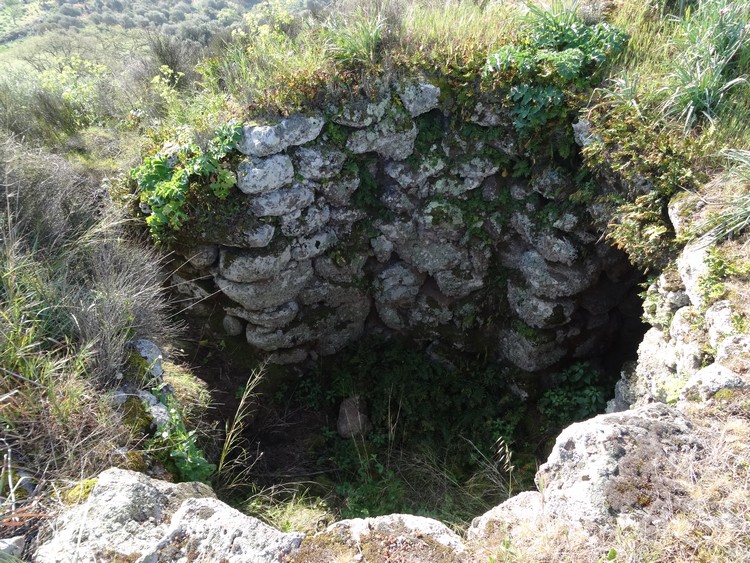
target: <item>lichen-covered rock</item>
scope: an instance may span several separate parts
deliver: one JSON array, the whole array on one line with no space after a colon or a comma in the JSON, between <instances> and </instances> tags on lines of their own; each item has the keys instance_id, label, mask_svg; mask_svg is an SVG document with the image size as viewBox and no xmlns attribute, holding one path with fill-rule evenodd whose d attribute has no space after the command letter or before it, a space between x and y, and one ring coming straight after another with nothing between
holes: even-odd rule
<instances>
[{"instance_id":1,"label":"lichen-covered rock","mask_svg":"<svg viewBox=\"0 0 750 563\"><path fill-rule=\"evenodd\" d=\"M147 375L160 381L164 371L162 365L163 356L161 351L157 345L150 340L142 339L138 339L130 342L129 347L145 362Z\"/></svg>"},{"instance_id":2,"label":"lichen-covered rock","mask_svg":"<svg viewBox=\"0 0 750 563\"><path fill-rule=\"evenodd\" d=\"M436 272L434 276L438 287L443 295L454 298L463 298L484 287L484 272L480 273L460 268Z\"/></svg>"},{"instance_id":3,"label":"lichen-covered rock","mask_svg":"<svg viewBox=\"0 0 750 563\"><path fill-rule=\"evenodd\" d=\"M290 301L279 306L256 311L252 311L241 308L226 308L227 313L243 319L253 324L270 329L275 329L284 327L291 323L295 318L299 312L299 304L295 301Z\"/></svg>"},{"instance_id":4,"label":"lichen-covered rock","mask_svg":"<svg viewBox=\"0 0 750 563\"><path fill-rule=\"evenodd\" d=\"M455 241L461 239L466 231L466 227L463 213L459 207L448 202L436 201L431 201L425 206L423 211L417 216L418 227L425 236L436 236Z\"/></svg>"},{"instance_id":5,"label":"lichen-covered rock","mask_svg":"<svg viewBox=\"0 0 750 563\"><path fill-rule=\"evenodd\" d=\"M357 128L362 128L370 126L380 121L386 114L391 104L391 100L385 91L375 100L370 100L366 98L352 99L348 100L342 107L335 111L332 119L334 123L345 126Z\"/></svg>"},{"instance_id":6,"label":"lichen-covered rock","mask_svg":"<svg viewBox=\"0 0 750 563\"><path fill-rule=\"evenodd\" d=\"M406 322L401 316L406 314L411 304L415 301L425 277L405 263L401 262L391 265L380 273L375 283L375 303L381 318L386 325L397 330L406 327Z\"/></svg>"},{"instance_id":7,"label":"lichen-covered rock","mask_svg":"<svg viewBox=\"0 0 750 563\"><path fill-rule=\"evenodd\" d=\"M342 257L333 258L329 256L320 256L314 260L314 266L316 274L323 279L334 282L345 283L362 280L364 276L364 267L367 261L367 256L359 254L352 256L347 259Z\"/></svg>"},{"instance_id":8,"label":"lichen-covered rock","mask_svg":"<svg viewBox=\"0 0 750 563\"><path fill-rule=\"evenodd\" d=\"M417 166L412 163L395 160L387 162L384 167L385 173L392 178L404 189L413 188L421 189L425 184L428 179L434 177L444 170L447 165L444 159L436 155L420 161Z\"/></svg>"},{"instance_id":9,"label":"lichen-covered rock","mask_svg":"<svg viewBox=\"0 0 750 563\"><path fill-rule=\"evenodd\" d=\"M312 180L321 180L331 178L339 174L347 158L344 152L333 147L321 144L314 146L307 146L298 148L294 154L294 160L297 172L306 178Z\"/></svg>"},{"instance_id":10,"label":"lichen-covered rock","mask_svg":"<svg viewBox=\"0 0 750 563\"><path fill-rule=\"evenodd\" d=\"M7 556L11 562L13 558L20 558L22 555L26 541L25 536L22 535L13 537L0 539L0 559Z\"/></svg>"},{"instance_id":11,"label":"lichen-covered rock","mask_svg":"<svg viewBox=\"0 0 750 563\"><path fill-rule=\"evenodd\" d=\"M698 244L690 244L684 248L677 260L677 267L686 291L691 303L695 306L699 307L703 306L704 302L703 294L699 286L700 279L708 273L708 267L705 261L708 254L707 248Z\"/></svg>"},{"instance_id":12,"label":"lichen-covered rock","mask_svg":"<svg viewBox=\"0 0 750 563\"><path fill-rule=\"evenodd\" d=\"M402 514L392 514L375 518L343 520L330 526L325 530L305 539L297 552L292 554L291 563L303 563L314 560L325 561L402 561L406 563L431 562L439 563L469 563L466 548L461 538L440 522L425 517Z\"/></svg>"},{"instance_id":13,"label":"lichen-covered rock","mask_svg":"<svg viewBox=\"0 0 750 563\"><path fill-rule=\"evenodd\" d=\"M578 257L579 247L568 237L545 230L541 230L535 223L534 219L525 213L517 212L511 217L511 223L527 244L531 246L546 260L553 262L558 262L569 266L573 264Z\"/></svg>"},{"instance_id":14,"label":"lichen-covered rock","mask_svg":"<svg viewBox=\"0 0 750 563\"><path fill-rule=\"evenodd\" d=\"M189 263L194 267L198 269L206 269L213 265L219 257L219 247L216 245L200 245L200 246L192 248L186 252L186 257Z\"/></svg>"},{"instance_id":15,"label":"lichen-covered rock","mask_svg":"<svg viewBox=\"0 0 750 563\"><path fill-rule=\"evenodd\" d=\"M750 384L737 374L718 363L714 363L702 369L692 375L683 388L680 394L680 400L687 401L709 400L719 391L723 389L736 389L750 386Z\"/></svg>"},{"instance_id":16,"label":"lichen-covered rock","mask_svg":"<svg viewBox=\"0 0 750 563\"><path fill-rule=\"evenodd\" d=\"M232 249L222 249L219 268L219 275L230 281L237 282L253 282L268 279L274 277L288 265L292 256L291 247L287 246L277 252L271 253L252 251L240 251Z\"/></svg>"},{"instance_id":17,"label":"lichen-covered rock","mask_svg":"<svg viewBox=\"0 0 750 563\"><path fill-rule=\"evenodd\" d=\"M253 229L243 231L239 246L249 248L262 248L268 246L272 240L274 236L276 228L272 225L268 224L263 224Z\"/></svg>"},{"instance_id":18,"label":"lichen-covered rock","mask_svg":"<svg viewBox=\"0 0 750 563\"><path fill-rule=\"evenodd\" d=\"M540 328L551 328L568 323L576 307L572 300L561 299L557 300L547 300L539 297L512 282L508 282L508 297L509 305L522 321L531 327Z\"/></svg>"},{"instance_id":19,"label":"lichen-covered rock","mask_svg":"<svg viewBox=\"0 0 750 563\"><path fill-rule=\"evenodd\" d=\"M408 83L402 84L399 90L399 96L404 106L412 117L416 117L438 107L440 94L440 89L434 85L424 82L418 82L416 83Z\"/></svg>"},{"instance_id":20,"label":"lichen-covered rock","mask_svg":"<svg viewBox=\"0 0 750 563\"><path fill-rule=\"evenodd\" d=\"M562 359L566 354L567 350L554 339L549 337L549 333L539 331L533 334L526 334L513 329L505 329L500 332L499 343L499 348L505 358L520 369L532 372L541 370L550 367Z\"/></svg>"},{"instance_id":21,"label":"lichen-covered rock","mask_svg":"<svg viewBox=\"0 0 750 563\"><path fill-rule=\"evenodd\" d=\"M292 257L296 260L308 260L321 255L335 245L337 241L337 237L334 231L330 230L325 230L318 233L305 237L300 237L295 243L292 248Z\"/></svg>"},{"instance_id":22,"label":"lichen-covered rock","mask_svg":"<svg viewBox=\"0 0 750 563\"><path fill-rule=\"evenodd\" d=\"M248 324L246 331L246 338L248 343L254 347L260 350L271 352L281 349L293 348L302 345L307 344L315 340L316 335L310 326L303 324L296 324L283 330L279 329L270 329L266 327L255 326Z\"/></svg>"},{"instance_id":23,"label":"lichen-covered rock","mask_svg":"<svg viewBox=\"0 0 750 563\"><path fill-rule=\"evenodd\" d=\"M348 137L346 148L356 155L370 152L375 152L384 158L396 160L403 160L412 154L418 131L416 125L408 119L389 117L367 129L357 130Z\"/></svg>"},{"instance_id":24,"label":"lichen-covered rock","mask_svg":"<svg viewBox=\"0 0 750 563\"><path fill-rule=\"evenodd\" d=\"M290 146L304 144L315 139L320 133L325 121L319 116L308 117L300 115L294 115L273 126L243 126L242 137L237 146L238 150L244 154L260 157L271 155L278 153Z\"/></svg>"},{"instance_id":25,"label":"lichen-covered rock","mask_svg":"<svg viewBox=\"0 0 750 563\"><path fill-rule=\"evenodd\" d=\"M718 345L716 353L715 360L726 365L737 366L737 369L744 369L744 367L750 365L750 335L738 334L727 337L721 340Z\"/></svg>"},{"instance_id":26,"label":"lichen-covered rock","mask_svg":"<svg viewBox=\"0 0 750 563\"><path fill-rule=\"evenodd\" d=\"M542 493L535 491L524 491L512 497L478 517L474 518L467 532L467 539L476 542L485 540L492 536L496 529L500 527L502 533L509 532L512 537L514 530L523 530L529 527L533 529L539 527L544 518L544 499Z\"/></svg>"},{"instance_id":27,"label":"lichen-covered rock","mask_svg":"<svg viewBox=\"0 0 750 563\"><path fill-rule=\"evenodd\" d=\"M198 497L214 498L214 494L208 486L197 483L174 484L153 479L139 473L114 468L101 473L86 502L65 512L55 520L53 537L38 548L35 560L51 563L66 563L70 561L135 560L151 549L164 535L172 516L186 499Z\"/></svg>"},{"instance_id":28,"label":"lichen-covered rock","mask_svg":"<svg viewBox=\"0 0 750 563\"><path fill-rule=\"evenodd\" d=\"M731 303L727 300L722 300L711 305L705 312L704 317L707 331L708 343L711 348L717 348L720 342L726 338L733 335L737 332L733 325L733 313ZM698 324L697 319L694 324Z\"/></svg>"},{"instance_id":29,"label":"lichen-covered rock","mask_svg":"<svg viewBox=\"0 0 750 563\"><path fill-rule=\"evenodd\" d=\"M628 395L637 398L637 405L641 405L656 401L662 401L675 400L687 378L679 378L676 372L676 358L674 346L668 339L668 335L656 328L652 328L646 332L638 349L638 359L636 367L626 383L629 388Z\"/></svg>"},{"instance_id":30,"label":"lichen-covered rock","mask_svg":"<svg viewBox=\"0 0 750 563\"><path fill-rule=\"evenodd\" d=\"M240 318L232 315L225 315L222 321L222 326L226 334L230 336L238 336L242 334L245 329L245 325Z\"/></svg>"},{"instance_id":31,"label":"lichen-covered rock","mask_svg":"<svg viewBox=\"0 0 750 563\"><path fill-rule=\"evenodd\" d=\"M502 113L497 107L480 101L475 106L474 110L467 120L470 122L485 127L496 127L510 124L511 120L508 114Z\"/></svg>"},{"instance_id":32,"label":"lichen-covered rock","mask_svg":"<svg viewBox=\"0 0 750 563\"><path fill-rule=\"evenodd\" d=\"M258 311L282 305L294 299L312 276L313 270L310 261L303 262L293 262L272 280L248 283L233 282L219 276L215 278L217 285L226 296L251 311Z\"/></svg>"},{"instance_id":33,"label":"lichen-covered rock","mask_svg":"<svg viewBox=\"0 0 750 563\"><path fill-rule=\"evenodd\" d=\"M266 193L251 199L250 204L250 209L257 217L275 217L287 215L303 209L312 203L314 199L314 194L313 190L305 186L297 185L292 187Z\"/></svg>"},{"instance_id":34,"label":"lichen-covered rock","mask_svg":"<svg viewBox=\"0 0 750 563\"><path fill-rule=\"evenodd\" d=\"M587 421L571 425L560 434L548 459L539 469L536 476L537 487L544 492L544 516L560 519L574 526L614 527L616 515L630 513L637 517L653 518L675 508L671 503L675 502L682 487L677 478L668 471L680 456L698 445L687 420L677 411L663 404L657 403L621 413L600 415Z\"/></svg>"},{"instance_id":35,"label":"lichen-covered rock","mask_svg":"<svg viewBox=\"0 0 750 563\"><path fill-rule=\"evenodd\" d=\"M555 298L571 296L584 290L593 285L597 280L600 270L600 265L593 259L587 258L570 265L548 262L537 250L529 250L521 255L519 262L519 269L526 279L529 289L537 295L546 298Z\"/></svg>"},{"instance_id":36,"label":"lichen-covered rock","mask_svg":"<svg viewBox=\"0 0 750 563\"><path fill-rule=\"evenodd\" d=\"M157 544L144 554L136 563L165 563L184 560L199 563L208 563L220 561L228 563L277 563L286 555L299 546L304 535L300 533L283 533L263 523L257 519L246 515L213 498L192 498L185 501L172 518L171 524Z\"/></svg>"},{"instance_id":37,"label":"lichen-covered rock","mask_svg":"<svg viewBox=\"0 0 750 563\"><path fill-rule=\"evenodd\" d=\"M322 196L331 204L337 206L345 206L349 205L352 196L359 186L361 181L359 177L351 174L343 174L337 178L326 181L322 181L318 189Z\"/></svg>"},{"instance_id":38,"label":"lichen-covered rock","mask_svg":"<svg viewBox=\"0 0 750 563\"><path fill-rule=\"evenodd\" d=\"M237 170L237 187L244 193L250 195L262 194L276 190L291 183L294 176L294 170L291 159L285 155L275 155L270 157L245 160L239 166Z\"/></svg>"}]
</instances>

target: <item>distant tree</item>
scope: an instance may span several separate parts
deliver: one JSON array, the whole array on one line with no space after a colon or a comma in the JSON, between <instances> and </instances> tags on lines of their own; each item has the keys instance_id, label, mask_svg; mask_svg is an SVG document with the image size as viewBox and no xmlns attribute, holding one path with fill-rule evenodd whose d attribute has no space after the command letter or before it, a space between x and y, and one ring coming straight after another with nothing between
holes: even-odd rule
<instances>
[{"instance_id":1,"label":"distant tree","mask_svg":"<svg viewBox=\"0 0 750 563\"><path fill-rule=\"evenodd\" d=\"M149 10L145 15L149 20L153 24L158 26L167 22L167 18L162 12L155 10Z\"/></svg>"},{"instance_id":2,"label":"distant tree","mask_svg":"<svg viewBox=\"0 0 750 563\"><path fill-rule=\"evenodd\" d=\"M13 25L17 25L17 19L23 12L23 6L20 0L4 0L3 3L4 7L7 9L12 19Z\"/></svg>"},{"instance_id":3,"label":"distant tree","mask_svg":"<svg viewBox=\"0 0 750 563\"><path fill-rule=\"evenodd\" d=\"M67 4L60 7L60 13L65 16L73 17L77 17L81 15L81 11L79 7L73 5Z\"/></svg>"}]
</instances>

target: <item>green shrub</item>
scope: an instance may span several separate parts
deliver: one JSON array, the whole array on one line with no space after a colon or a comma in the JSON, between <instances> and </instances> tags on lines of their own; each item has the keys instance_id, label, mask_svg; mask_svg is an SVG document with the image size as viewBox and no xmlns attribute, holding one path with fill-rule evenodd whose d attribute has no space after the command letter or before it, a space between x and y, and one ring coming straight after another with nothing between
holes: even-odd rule
<instances>
[{"instance_id":1,"label":"green shrub","mask_svg":"<svg viewBox=\"0 0 750 563\"><path fill-rule=\"evenodd\" d=\"M576 6L564 7L557 2L550 10L530 4L530 12L525 22L527 38L521 45L507 45L490 55L484 69L485 79L506 81L511 84L508 103L514 126L521 137L527 139L538 136L547 125L566 124L571 118L576 96L590 88L597 78L596 72L608 59L622 51L625 46L625 34L605 23L589 26L577 15ZM567 129L562 141L557 140L557 149L564 158L572 153L572 137ZM539 146L543 141L535 140L534 145Z\"/></svg>"},{"instance_id":2,"label":"green shrub","mask_svg":"<svg viewBox=\"0 0 750 563\"><path fill-rule=\"evenodd\" d=\"M209 142L205 151L189 138L188 133L183 130L179 135L176 143L145 159L143 164L131 171L131 176L137 183L141 202L148 206L148 216L146 220L152 235L157 242L167 242L171 232L179 230L187 218L187 214L184 209L188 200L190 190L194 187L200 189L207 182L211 194L220 199L225 199L236 182L236 176L222 162L234 150L241 134L241 126L237 124L227 124L219 129L215 137Z\"/></svg>"}]
</instances>

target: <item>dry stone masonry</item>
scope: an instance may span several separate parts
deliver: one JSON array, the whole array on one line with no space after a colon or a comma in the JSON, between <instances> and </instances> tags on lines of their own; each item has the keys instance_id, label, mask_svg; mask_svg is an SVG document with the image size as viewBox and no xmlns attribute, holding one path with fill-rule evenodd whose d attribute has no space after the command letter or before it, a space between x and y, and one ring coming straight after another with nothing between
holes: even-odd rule
<instances>
[{"instance_id":1,"label":"dry stone masonry","mask_svg":"<svg viewBox=\"0 0 750 563\"><path fill-rule=\"evenodd\" d=\"M212 288L190 282L182 269L175 285L198 301L218 291L225 315L223 325L230 336L244 333L250 345L269 354L275 363L292 363L338 351L369 331L439 342L468 353L487 352L526 371L544 370L564 358L588 357L604 351L618 325L620 300L634 281L624 256L600 241L584 206L571 205L569 195L578 189L569 166L524 156L508 116L481 101L465 120L441 106L441 89L426 82L412 82L386 88L370 98L356 99L311 115L294 115L273 125L246 125L237 149L243 154L235 169L239 187L213 216L195 221L179 235L178 247L194 270L194 278L211 278ZM513 174L521 166L526 172Z\"/></svg>"}]
</instances>

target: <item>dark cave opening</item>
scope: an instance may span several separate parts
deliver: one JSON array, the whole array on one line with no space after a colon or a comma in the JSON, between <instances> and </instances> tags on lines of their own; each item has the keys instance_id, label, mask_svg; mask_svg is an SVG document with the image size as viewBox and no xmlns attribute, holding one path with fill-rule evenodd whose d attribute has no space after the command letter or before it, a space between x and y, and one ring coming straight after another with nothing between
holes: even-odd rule
<instances>
[{"instance_id":1,"label":"dark cave opening","mask_svg":"<svg viewBox=\"0 0 750 563\"><path fill-rule=\"evenodd\" d=\"M604 335L590 355L567 355L549 367L530 373L488 351L486 346L463 351L431 339L390 333L373 314L367 321L368 334L335 354L308 359L307 363L289 366L269 365L252 403L252 417L243 434L247 450L256 452L247 491L265 488L284 491L304 489L309 496L325 498L335 514L347 517L402 511L433 514L443 519L459 521L484 508L481 502L454 501L468 485L489 488L484 498L488 505L502 501L504 493L534 488L533 477L538 465L544 462L561 428L569 423L603 412L607 400L611 399L623 364L636 359L637 349L646 328L641 319L642 303L639 293L643 277L620 260L615 274L601 273L598 280L579 300L595 313L603 301L617 302L607 312L607 324L597 329ZM249 347L243 338L222 334L220 314L188 320L197 335L189 353L214 395L217 406L214 416L221 426L234 415L250 371L261 363L265 355ZM476 476L485 465L502 465L502 447L511 452L514 472L503 491ZM367 419L365 424L346 438L337 431L343 404L357 398L357 413ZM425 487L437 488L442 493L424 494ZM441 498L457 505L447 508Z\"/></svg>"}]
</instances>

